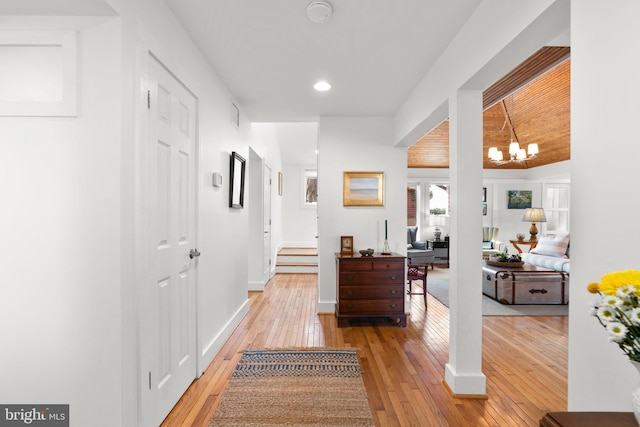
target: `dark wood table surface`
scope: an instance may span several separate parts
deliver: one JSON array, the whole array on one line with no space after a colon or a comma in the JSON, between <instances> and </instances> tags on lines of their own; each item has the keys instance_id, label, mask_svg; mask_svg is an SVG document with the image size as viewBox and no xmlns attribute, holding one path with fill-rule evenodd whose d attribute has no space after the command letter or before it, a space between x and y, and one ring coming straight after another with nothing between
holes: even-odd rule
<instances>
[{"instance_id":1,"label":"dark wood table surface","mask_svg":"<svg viewBox=\"0 0 640 427\"><path fill-rule=\"evenodd\" d=\"M632 412L549 412L540 420L540 427L639 427Z\"/></svg>"}]
</instances>

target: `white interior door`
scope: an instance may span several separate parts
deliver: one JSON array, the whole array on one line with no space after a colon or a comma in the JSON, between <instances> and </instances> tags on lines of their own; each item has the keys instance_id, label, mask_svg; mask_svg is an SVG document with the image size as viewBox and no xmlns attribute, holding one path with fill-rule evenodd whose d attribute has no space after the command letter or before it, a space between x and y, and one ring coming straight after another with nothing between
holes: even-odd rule
<instances>
[{"instance_id":1,"label":"white interior door","mask_svg":"<svg viewBox=\"0 0 640 427\"><path fill-rule=\"evenodd\" d=\"M196 227L195 214L196 101L193 95L162 65L155 58L149 57L149 101L148 106L149 144L147 148L149 177L149 204L150 268L154 277L147 284L146 298L147 316L144 320L144 330L150 335L144 339L146 346L143 350L148 364L150 401L153 408L153 425L159 425L179 399L197 375L196 346L196 313L195 309L197 253L195 243Z\"/></svg>"},{"instance_id":2,"label":"white interior door","mask_svg":"<svg viewBox=\"0 0 640 427\"><path fill-rule=\"evenodd\" d=\"M264 209L263 211L264 241L264 247L263 252L264 256L263 265L263 283L267 283L271 277L271 265L272 261L271 254L271 189L272 185L271 178L271 168L265 164L264 166L263 185L263 205Z\"/></svg>"}]
</instances>

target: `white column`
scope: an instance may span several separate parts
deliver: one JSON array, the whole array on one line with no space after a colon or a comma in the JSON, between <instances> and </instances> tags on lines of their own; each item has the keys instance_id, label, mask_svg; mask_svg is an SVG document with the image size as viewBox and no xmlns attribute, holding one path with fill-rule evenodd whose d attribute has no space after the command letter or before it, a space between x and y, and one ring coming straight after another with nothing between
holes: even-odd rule
<instances>
[{"instance_id":1,"label":"white column","mask_svg":"<svg viewBox=\"0 0 640 427\"><path fill-rule=\"evenodd\" d=\"M640 132L640 82L638 78L640 29L637 23L640 12L640 3L636 0L618 0L612 3L593 0L572 0L571 5L571 198L570 214L571 234L571 269L569 306L568 407L569 411L632 411L632 391L638 382L638 374L616 344L609 341L606 331L589 312L595 297L586 291L587 283L598 281L606 273L628 269L640 269L638 253L640 200L637 196L640 179L638 136ZM611 250L603 250L595 237L595 230L606 230L605 238L615 242Z\"/></svg>"},{"instance_id":2,"label":"white column","mask_svg":"<svg viewBox=\"0 0 640 427\"><path fill-rule=\"evenodd\" d=\"M450 254L451 260L449 297L450 303L449 363L445 367L445 381L455 395L486 395L486 378L482 371L482 295L481 280L482 252L481 248L482 234L482 157L483 153L482 92L477 90L456 91L449 101L450 135L450 162L451 202Z\"/></svg>"}]
</instances>

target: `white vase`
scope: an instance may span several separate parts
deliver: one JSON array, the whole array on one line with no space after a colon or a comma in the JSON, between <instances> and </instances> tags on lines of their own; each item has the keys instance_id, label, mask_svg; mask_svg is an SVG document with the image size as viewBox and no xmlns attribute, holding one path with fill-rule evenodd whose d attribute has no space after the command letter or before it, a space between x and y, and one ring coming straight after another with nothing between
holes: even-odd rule
<instances>
[{"instance_id":1,"label":"white vase","mask_svg":"<svg viewBox=\"0 0 640 427\"><path fill-rule=\"evenodd\" d=\"M632 402L633 412L637 423L640 424L640 382L639 382L632 394ZM636 369L640 374L640 362L630 361L632 365L633 365Z\"/></svg>"}]
</instances>

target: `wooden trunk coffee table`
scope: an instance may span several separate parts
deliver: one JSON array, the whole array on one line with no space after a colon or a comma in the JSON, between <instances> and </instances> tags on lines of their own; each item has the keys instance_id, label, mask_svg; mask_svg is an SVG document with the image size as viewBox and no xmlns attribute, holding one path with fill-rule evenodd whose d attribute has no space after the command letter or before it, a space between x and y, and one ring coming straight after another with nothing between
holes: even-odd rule
<instances>
[{"instance_id":1,"label":"wooden trunk coffee table","mask_svg":"<svg viewBox=\"0 0 640 427\"><path fill-rule=\"evenodd\" d=\"M488 265L484 260L482 271L483 294L504 304L568 304L568 296L569 275L565 272L539 267L526 263L521 267L511 268Z\"/></svg>"}]
</instances>

